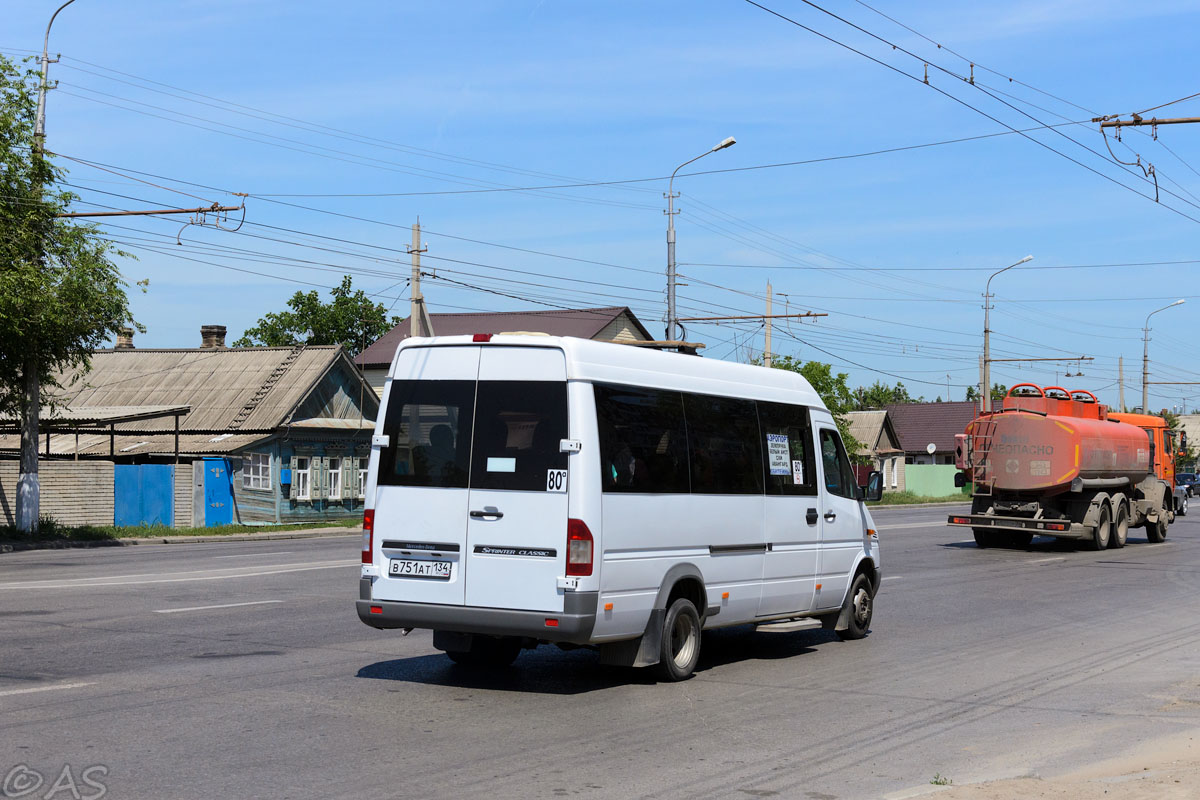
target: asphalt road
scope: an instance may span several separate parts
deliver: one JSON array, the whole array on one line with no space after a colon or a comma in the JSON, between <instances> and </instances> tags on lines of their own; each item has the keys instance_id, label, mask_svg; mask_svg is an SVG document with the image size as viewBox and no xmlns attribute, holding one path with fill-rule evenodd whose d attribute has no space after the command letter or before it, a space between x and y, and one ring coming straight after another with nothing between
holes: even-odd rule
<instances>
[{"instance_id":1,"label":"asphalt road","mask_svg":"<svg viewBox=\"0 0 1200 800\"><path fill-rule=\"evenodd\" d=\"M824 631L770 632L741 628L711 633L696 677L682 684L657 684L647 672L600 667L593 653L545 647L523 654L512 669L485 677L463 672L431 647L430 634L374 631L355 616L360 537L10 553L0 557L0 769L13 790L44 784L26 796L43 798L67 768L80 797L96 797L102 784L111 798L658 797L795 797L819 799L899 796L941 774L959 783L1006 775L1049 774L1125 751L1156 736L1200 726L1200 515L1176 521L1165 544L1150 545L1138 529L1125 549L1093 553L1039 538L1026 550L979 550L958 530L945 527L946 507L880 511L885 576L870 637L845 644Z\"/></svg>"}]
</instances>

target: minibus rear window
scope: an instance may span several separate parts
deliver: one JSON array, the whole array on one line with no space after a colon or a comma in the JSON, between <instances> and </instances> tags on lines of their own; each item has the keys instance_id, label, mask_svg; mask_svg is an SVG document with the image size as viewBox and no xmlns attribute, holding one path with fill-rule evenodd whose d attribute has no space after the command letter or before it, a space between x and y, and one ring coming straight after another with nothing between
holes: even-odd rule
<instances>
[{"instance_id":1,"label":"minibus rear window","mask_svg":"<svg viewBox=\"0 0 1200 800\"><path fill-rule=\"evenodd\" d=\"M381 452L378 477L379 485L467 488L476 381L397 381L392 382L384 428L391 441Z\"/></svg>"},{"instance_id":2,"label":"minibus rear window","mask_svg":"<svg viewBox=\"0 0 1200 800\"><path fill-rule=\"evenodd\" d=\"M478 382L475 422L475 439L472 460L471 489L535 491L561 491L566 485L560 481L548 490L548 479L553 471L567 470L567 454L560 452L560 441L568 436L566 383L562 381L485 381Z\"/></svg>"}]
</instances>

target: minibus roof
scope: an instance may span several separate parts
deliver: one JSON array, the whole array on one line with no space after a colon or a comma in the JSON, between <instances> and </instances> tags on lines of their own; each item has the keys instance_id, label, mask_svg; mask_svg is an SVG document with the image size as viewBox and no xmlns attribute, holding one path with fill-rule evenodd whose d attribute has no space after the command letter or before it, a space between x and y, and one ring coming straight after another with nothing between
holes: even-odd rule
<instances>
[{"instance_id":1,"label":"minibus roof","mask_svg":"<svg viewBox=\"0 0 1200 800\"><path fill-rule=\"evenodd\" d=\"M621 344L593 341L579 338L530 335L495 334L485 342L475 341L472 336L412 337L404 340L396 352L421 347L485 346L516 346L560 349L565 353L567 379L693 392L705 394L798 404L825 409L825 405L806 379L800 374L787 370L733 363Z\"/></svg>"}]
</instances>

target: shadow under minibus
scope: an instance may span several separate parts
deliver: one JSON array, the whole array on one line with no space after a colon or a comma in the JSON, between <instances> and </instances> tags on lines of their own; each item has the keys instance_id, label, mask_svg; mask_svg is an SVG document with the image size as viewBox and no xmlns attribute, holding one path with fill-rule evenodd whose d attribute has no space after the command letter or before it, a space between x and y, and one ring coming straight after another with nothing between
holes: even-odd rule
<instances>
[{"instance_id":1,"label":"shadow under minibus","mask_svg":"<svg viewBox=\"0 0 1200 800\"><path fill-rule=\"evenodd\" d=\"M459 666L441 653L382 661L362 667L356 675L360 678L481 690L558 695L574 695L632 685L651 685L660 682L653 668L616 667L600 664L598 652L586 648L564 651L552 645L542 645L534 649L524 651L510 667L484 669ZM826 643L837 644L839 638L831 631L815 629L779 633L755 630L754 626L748 625L705 631L697 674L735 663L756 660L779 660L811 653Z\"/></svg>"}]
</instances>

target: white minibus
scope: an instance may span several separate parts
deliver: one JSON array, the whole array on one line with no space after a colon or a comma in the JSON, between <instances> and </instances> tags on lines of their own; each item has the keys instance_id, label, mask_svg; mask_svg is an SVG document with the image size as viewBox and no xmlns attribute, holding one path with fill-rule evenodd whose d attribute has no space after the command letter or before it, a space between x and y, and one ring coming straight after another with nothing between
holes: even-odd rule
<instances>
[{"instance_id":1,"label":"white minibus","mask_svg":"<svg viewBox=\"0 0 1200 800\"><path fill-rule=\"evenodd\" d=\"M860 488L832 417L808 382L797 373L582 339L521 334L409 338L398 348L386 383L369 459L358 615L372 628L432 629L434 645L459 664L507 666L525 649L543 643L596 647L604 664L656 665L665 679L690 677L699 659L702 629L812 618L846 638L866 636L881 578L878 538L864 499L877 499L882 486L877 472Z\"/></svg>"}]
</instances>

